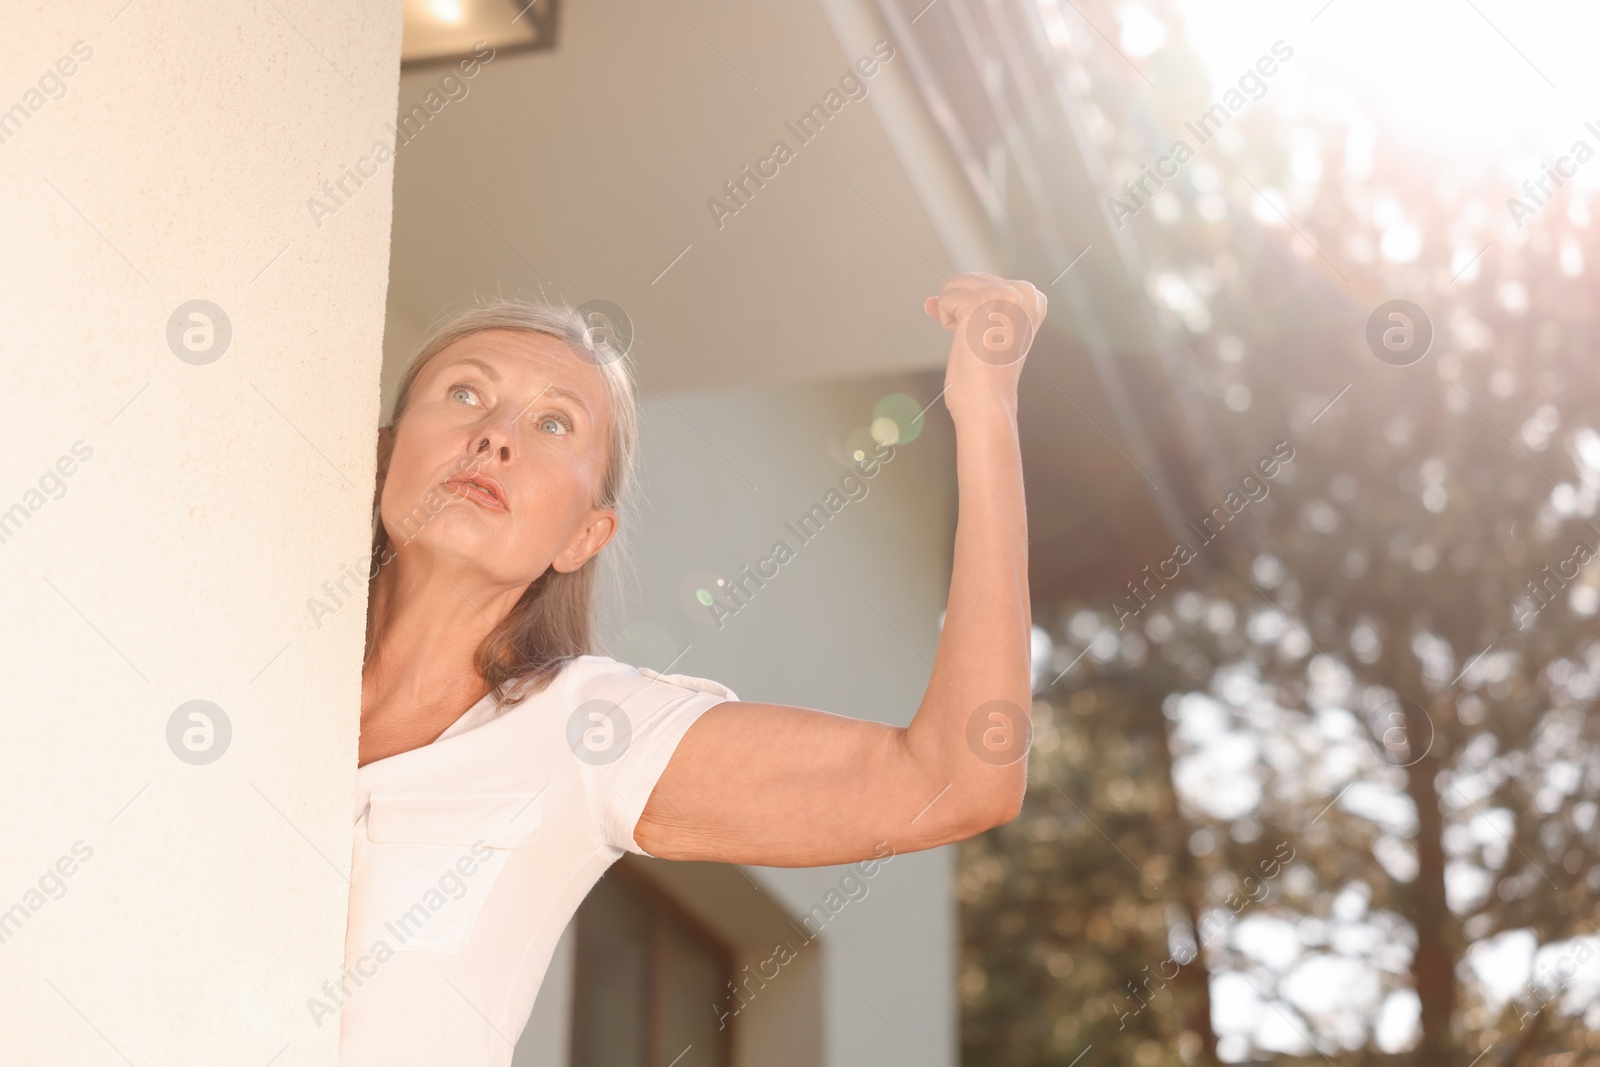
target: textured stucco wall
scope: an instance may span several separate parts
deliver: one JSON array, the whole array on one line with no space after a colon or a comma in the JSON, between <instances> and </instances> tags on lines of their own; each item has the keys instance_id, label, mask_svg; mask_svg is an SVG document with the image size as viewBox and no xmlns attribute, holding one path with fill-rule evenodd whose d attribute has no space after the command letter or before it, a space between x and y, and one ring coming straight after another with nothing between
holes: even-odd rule
<instances>
[{"instance_id":1,"label":"textured stucco wall","mask_svg":"<svg viewBox=\"0 0 1600 1067\"><path fill-rule=\"evenodd\" d=\"M315 1025L305 1003L342 965L365 588L348 580L332 614L313 620L306 601L363 556L368 535L393 173L383 165L317 222L306 202L383 139L397 103L399 0L327 5L281 0L218 5L188 0L103 0L29 5L9 12L0 42L0 248L0 601L6 613L0 670L0 1059L9 1064L332 1065L338 1020ZM232 334L224 351L199 318L168 326L176 310L195 299L220 307ZM169 726L182 705L199 699L222 709L232 738L183 715L174 739Z\"/></svg>"}]
</instances>

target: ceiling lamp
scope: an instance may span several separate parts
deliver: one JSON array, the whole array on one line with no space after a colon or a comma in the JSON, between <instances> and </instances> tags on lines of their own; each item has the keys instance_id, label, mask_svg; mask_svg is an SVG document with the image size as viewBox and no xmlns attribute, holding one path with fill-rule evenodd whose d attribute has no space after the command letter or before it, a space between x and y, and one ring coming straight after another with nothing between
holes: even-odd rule
<instances>
[{"instance_id":1,"label":"ceiling lamp","mask_svg":"<svg viewBox=\"0 0 1600 1067\"><path fill-rule=\"evenodd\" d=\"M554 46L558 0L403 0L403 26L402 65L409 66L452 61L471 54L479 42L485 42L498 52L547 48Z\"/></svg>"}]
</instances>

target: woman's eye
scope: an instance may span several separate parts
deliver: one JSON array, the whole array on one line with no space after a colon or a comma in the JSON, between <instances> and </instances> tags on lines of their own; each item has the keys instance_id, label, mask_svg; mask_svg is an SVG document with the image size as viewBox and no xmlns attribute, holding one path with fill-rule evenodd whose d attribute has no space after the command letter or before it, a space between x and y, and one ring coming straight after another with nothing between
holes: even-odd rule
<instances>
[{"instance_id":1,"label":"woman's eye","mask_svg":"<svg viewBox=\"0 0 1600 1067\"><path fill-rule=\"evenodd\" d=\"M473 403L477 401L478 397L476 390L464 384L458 384L452 388L450 395L451 399L469 403Z\"/></svg>"},{"instance_id":2,"label":"woman's eye","mask_svg":"<svg viewBox=\"0 0 1600 1067\"><path fill-rule=\"evenodd\" d=\"M553 414L542 416L538 424L541 431L559 436L570 432L571 427L563 417Z\"/></svg>"}]
</instances>

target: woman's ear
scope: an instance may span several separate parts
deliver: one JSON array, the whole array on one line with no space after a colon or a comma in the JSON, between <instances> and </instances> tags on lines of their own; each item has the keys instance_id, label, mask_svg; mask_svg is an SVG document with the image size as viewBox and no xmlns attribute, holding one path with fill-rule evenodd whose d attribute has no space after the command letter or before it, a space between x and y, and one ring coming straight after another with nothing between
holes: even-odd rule
<instances>
[{"instance_id":1,"label":"woman's ear","mask_svg":"<svg viewBox=\"0 0 1600 1067\"><path fill-rule=\"evenodd\" d=\"M552 568L560 572L567 573L577 570L597 554L614 535L618 527L618 516L612 508L596 508L591 514L591 520L554 559L551 564Z\"/></svg>"}]
</instances>

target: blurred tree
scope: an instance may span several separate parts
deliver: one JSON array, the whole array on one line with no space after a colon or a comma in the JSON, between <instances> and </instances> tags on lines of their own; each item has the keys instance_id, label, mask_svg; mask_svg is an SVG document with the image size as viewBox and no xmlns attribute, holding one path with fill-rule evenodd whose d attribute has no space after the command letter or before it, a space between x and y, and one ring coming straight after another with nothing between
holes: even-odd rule
<instances>
[{"instance_id":1,"label":"blurred tree","mask_svg":"<svg viewBox=\"0 0 1600 1067\"><path fill-rule=\"evenodd\" d=\"M1600 718L1591 713L1600 690L1600 433L1596 432L1595 288L1586 269L1600 254L1584 192L1567 187L1518 227L1508 220L1500 150L1441 164L1384 125L1382 102L1306 92L1281 109L1271 96L1243 112L1129 223L1151 266L1144 285L1185 362L1238 481L1203 487L1188 549L1133 575L1119 599L1035 606L1058 645L1040 699L1027 802L1019 820L962 846L964 1052L973 1064L1067 1063L1092 1044L1093 1062L1155 1065L1223 1061L1449 1066L1600 1063L1600 845ZM1146 2L1169 36L1144 64L1159 84L1186 87L1176 100L1139 89L1128 59L1080 24L1061 49L1111 162L1108 194L1168 148L1182 116L1210 97L1176 11ZM1370 315L1394 297L1419 304L1434 335L1425 357L1406 367L1382 362L1365 340ZM1115 28L1118 11L1110 4L1077 8L1090 23ZM1258 464L1282 444L1293 452L1269 479ZM1166 980L1153 996L1140 985L1152 971ZM1294 77L1331 78L1306 64Z\"/></svg>"},{"instance_id":2,"label":"blurred tree","mask_svg":"<svg viewBox=\"0 0 1600 1067\"><path fill-rule=\"evenodd\" d=\"M1116 1062L1152 1067L1180 1062L1171 1050L1215 1056L1208 987L1201 970L1177 966L1192 955L1168 940L1173 921L1198 923L1198 879L1179 816L1156 688L1085 684L1036 704L1033 764L1025 813L1010 824L964 844L959 888L967 953L960 986L966 1016L962 1042L969 1061L1000 1065L1069 1064L1091 1045Z\"/></svg>"}]
</instances>

